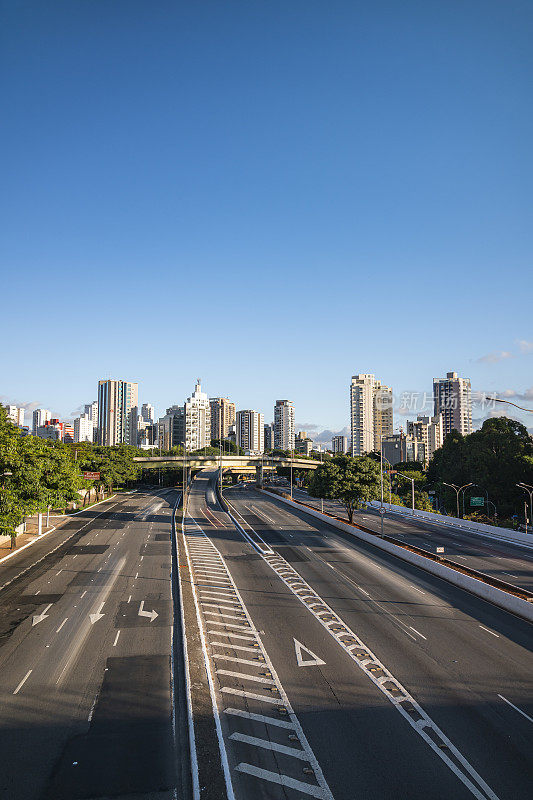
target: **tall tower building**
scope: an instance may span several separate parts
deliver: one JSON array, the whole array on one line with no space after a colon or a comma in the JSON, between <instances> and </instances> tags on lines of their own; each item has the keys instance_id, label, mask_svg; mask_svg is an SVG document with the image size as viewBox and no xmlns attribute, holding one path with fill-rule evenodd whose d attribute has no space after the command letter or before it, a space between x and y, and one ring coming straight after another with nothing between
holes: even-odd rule
<instances>
[{"instance_id":1,"label":"tall tower building","mask_svg":"<svg viewBox=\"0 0 533 800\"><path fill-rule=\"evenodd\" d=\"M142 420L148 424L154 424L155 420L155 409L153 405L149 403L145 403L142 405L141 414Z\"/></svg>"},{"instance_id":2,"label":"tall tower building","mask_svg":"<svg viewBox=\"0 0 533 800\"><path fill-rule=\"evenodd\" d=\"M216 398L211 398L209 402L211 411L211 440L227 439L229 433L230 427L236 423L236 408L235 404L227 398L220 397Z\"/></svg>"},{"instance_id":3,"label":"tall tower building","mask_svg":"<svg viewBox=\"0 0 533 800\"><path fill-rule=\"evenodd\" d=\"M194 393L188 398L182 407L177 407L174 414L173 425L174 432L173 443L185 445L187 452L195 451L210 445L211 437L211 410L208 395L201 390L201 382L198 378Z\"/></svg>"},{"instance_id":4,"label":"tall tower building","mask_svg":"<svg viewBox=\"0 0 533 800\"><path fill-rule=\"evenodd\" d=\"M459 378L456 372L448 372L445 379L433 379L434 416L442 415L443 423L443 433L444 437L454 429L463 435L469 435L472 431L472 414L471 383L469 378Z\"/></svg>"},{"instance_id":5,"label":"tall tower building","mask_svg":"<svg viewBox=\"0 0 533 800\"><path fill-rule=\"evenodd\" d=\"M51 412L46 409L34 409L32 417L32 432L34 436L37 436L37 432L39 427L44 427L46 423L51 419Z\"/></svg>"},{"instance_id":6,"label":"tall tower building","mask_svg":"<svg viewBox=\"0 0 533 800\"><path fill-rule=\"evenodd\" d=\"M384 385L372 374L357 374L352 377L350 388L351 436L351 456L357 456L380 449L381 437L391 435L393 431L393 412L392 389Z\"/></svg>"},{"instance_id":7,"label":"tall tower building","mask_svg":"<svg viewBox=\"0 0 533 800\"><path fill-rule=\"evenodd\" d=\"M9 419L16 425L20 427L24 427L24 420L25 412L24 408L13 405L7 405L6 408L8 420Z\"/></svg>"},{"instance_id":8,"label":"tall tower building","mask_svg":"<svg viewBox=\"0 0 533 800\"><path fill-rule=\"evenodd\" d=\"M265 451L269 451L274 449L274 423L268 423L264 425L264 447Z\"/></svg>"},{"instance_id":9,"label":"tall tower building","mask_svg":"<svg viewBox=\"0 0 533 800\"><path fill-rule=\"evenodd\" d=\"M118 380L100 380L98 386L98 418L97 441L99 445L112 446L124 443L131 445L137 445L138 390L138 383Z\"/></svg>"},{"instance_id":10,"label":"tall tower building","mask_svg":"<svg viewBox=\"0 0 533 800\"><path fill-rule=\"evenodd\" d=\"M295 442L295 416L294 407L292 401L284 400L278 400L275 405L274 412L274 445L275 449L290 450L294 450Z\"/></svg>"},{"instance_id":11,"label":"tall tower building","mask_svg":"<svg viewBox=\"0 0 533 800\"><path fill-rule=\"evenodd\" d=\"M251 410L240 410L236 416L236 441L237 445L246 451L255 454L260 454L264 452L264 414Z\"/></svg>"}]
</instances>

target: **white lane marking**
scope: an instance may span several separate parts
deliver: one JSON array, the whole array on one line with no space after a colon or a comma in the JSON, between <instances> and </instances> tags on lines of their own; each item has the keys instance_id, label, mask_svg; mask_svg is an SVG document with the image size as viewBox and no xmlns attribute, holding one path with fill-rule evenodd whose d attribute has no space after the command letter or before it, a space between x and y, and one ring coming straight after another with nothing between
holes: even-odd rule
<instances>
[{"instance_id":1,"label":"white lane marking","mask_svg":"<svg viewBox=\"0 0 533 800\"><path fill-rule=\"evenodd\" d=\"M144 556L141 556L140 563L142 563Z\"/></svg>"},{"instance_id":2,"label":"white lane marking","mask_svg":"<svg viewBox=\"0 0 533 800\"><path fill-rule=\"evenodd\" d=\"M229 707L224 709L224 713L240 717L254 721L272 725L286 729L294 730L294 726L292 722L270 717L265 715L249 712Z\"/></svg>"},{"instance_id":3,"label":"white lane marking","mask_svg":"<svg viewBox=\"0 0 533 800\"><path fill-rule=\"evenodd\" d=\"M228 614L222 612L216 611L204 611L204 616L212 616L226 618L243 621L246 617L236 615ZM230 609L233 610L235 609Z\"/></svg>"},{"instance_id":4,"label":"white lane marking","mask_svg":"<svg viewBox=\"0 0 533 800\"><path fill-rule=\"evenodd\" d=\"M260 676L250 675L238 672L226 670L217 669L217 675L225 675L230 677L234 677L240 680L248 680L269 685L275 685L276 683L273 679Z\"/></svg>"},{"instance_id":5,"label":"white lane marking","mask_svg":"<svg viewBox=\"0 0 533 800\"><path fill-rule=\"evenodd\" d=\"M255 634L257 631L253 628L233 623L217 622L213 620L208 620L208 625L217 625L243 631L251 632Z\"/></svg>"},{"instance_id":6,"label":"white lane marking","mask_svg":"<svg viewBox=\"0 0 533 800\"><path fill-rule=\"evenodd\" d=\"M230 601L220 601L217 603L211 602L207 602L202 599L200 601L203 608L213 608L226 610L233 611L240 609L241 607L237 602L225 605L226 603L230 603ZM208 598L211 600L214 598Z\"/></svg>"},{"instance_id":7,"label":"white lane marking","mask_svg":"<svg viewBox=\"0 0 533 800\"><path fill-rule=\"evenodd\" d=\"M98 621L106 614L102 614L101 611L105 603L105 601L101 603L100 604L97 610L97 611L89 615L91 625Z\"/></svg>"},{"instance_id":8,"label":"white lane marking","mask_svg":"<svg viewBox=\"0 0 533 800\"><path fill-rule=\"evenodd\" d=\"M409 626L413 631L425 640L427 640L427 637L420 633L417 629L412 626Z\"/></svg>"},{"instance_id":9,"label":"white lane marking","mask_svg":"<svg viewBox=\"0 0 533 800\"><path fill-rule=\"evenodd\" d=\"M128 598L127 603L129 604L132 598L132 597L131 593Z\"/></svg>"},{"instance_id":10,"label":"white lane marking","mask_svg":"<svg viewBox=\"0 0 533 800\"><path fill-rule=\"evenodd\" d=\"M16 695L20 690L32 672L32 669L30 669L25 676L21 681L16 688L13 693L13 695Z\"/></svg>"},{"instance_id":11,"label":"white lane marking","mask_svg":"<svg viewBox=\"0 0 533 800\"><path fill-rule=\"evenodd\" d=\"M257 747L281 753L288 756L294 757L301 760L308 761L309 759L307 753L304 751L299 749L256 737L236 732L228 737L233 740L238 741Z\"/></svg>"},{"instance_id":12,"label":"white lane marking","mask_svg":"<svg viewBox=\"0 0 533 800\"><path fill-rule=\"evenodd\" d=\"M359 586L360 591L365 594L365 595L370 597L370 595L367 591L360 587Z\"/></svg>"},{"instance_id":13,"label":"white lane marking","mask_svg":"<svg viewBox=\"0 0 533 800\"><path fill-rule=\"evenodd\" d=\"M35 595L38 595L39 594L41 590L37 590L39 591L35 592Z\"/></svg>"},{"instance_id":14,"label":"white lane marking","mask_svg":"<svg viewBox=\"0 0 533 800\"><path fill-rule=\"evenodd\" d=\"M49 603L45 608L39 615L34 615L32 621L32 627L36 625L41 622L49 616L46 612L51 608L52 604L53 603Z\"/></svg>"},{"instance_id":15,"label":"white lane marking","mask_svg":"<svg viewBox=\"0 0 533 800\"><path fill-rule=\"evenodd\" d=\"M64 569L60 569L56 574L57 577L63 570Z\"/></svg>"},{"instance_id":16,"label":"white lane marking","mask_svg":"<svg viewBox=\"0 0 533 800\"><path fill-rule=\"evenodd\" d=\"M500 694L498 694L498 698L499 697L510 706L523 716L529 721L533 723L533 718L531 717L503 696Z\"/></svg>"},{"instance_id":17,"label":"white lane marking","mask_svg":"<svg viewBox=\"0 0 533 800\"><path fill-rule=\"evenodd\" d=\"M56 631L56 633L59 633L62 628L65 624L67 622L68 618L65 618Z\"/></svg>"},{"instance_id":18,"label":"white lane marking","mask_svg":"<svg viewBox=\"0 0 533 800\"><path fill-rule=\"evenodd\" d=\"M249 699L258 700L260 701L278 705L282 704L282 701L279 697L265 696L255 693L249 692L244 690L234 689L230 687L221 687L220 691L226 694L230 694L238 696Z\"/></svg>"},{"instance_id":19,"label":"white lane marking","mask_svg":"<svg viewBox=\"0 0 533 800\"><path fill-rule=\"evenodd\" d=\"M249 665L255 667L259 666L260 667L265 668L265 664L264 660L257 660L245 659L233 656L228 656L223 654L217 653L213 653L213 658L223 660ZM258 650L255 651L258 652Z\"/></svg>"},{"instance_id":20,"label":"white lane marking","mask_svg":"<svg viewBox=\"0 0 533 800\"><path fill-rule=\"evenodd\" d=\"M86 593L87 595L87 590L85 590L80 597L81 600L85 595Z\"/></svg>"},{"instance_id":21,"label":"white lane marking","mask_svg":"<svg viewBox=\"0 0 533 800\"><path fill-rule=\"evenodd\" d=\"M138 577L138 574L140 573L137 572L134 579L135 581Z\"/></svg>"},{"instance_id":22,"label":"white lane marking","mask_svg":"<svg viewBox=\"0 0 533 800\"><path fill-rule=\"evenodd\" d=\"M201 596L208 595L206 596L220 597L228 599L232 597L236 597L235 592L231 591L214 591L203 589L200 585L199 589L203 595Z\"/></svg>"},{"instance_id":23,"label":"white lane marking","mask_svg":"<svg viewBox=\"0 0 533 800\"><path fill-rule=\"evenodd\" d=\"M256 638L255 633L253 632L247 635L239 634L227 631L213 630L207 630L207 633L210 635L231 637L232 638L236 638L242 640L255 640Z\"/></svg>"},{"instance_id":24,"label":"white lane marking","mask_svg":"<svg viewBox=\"0 0 533 800\"><path fill-rule=\"evenodd\" d=\"M266 780L279 785L288 787L317 798L325 798L324 790L321 787L306 783L282 774L241 762L234 768L238 771L259 778Z\"/></svg>"},{"instance_id":25,"label":"white lane marking","mask_svg":"<svg viewBox=\"0 0 533 800\"><path fill-rule=\"evenodd\" d=\"M413 586L411 588L418 592L422 594L425 594L425 592L424 592L418 588Z\"/></svg>"},{"instance_id":26,"label":"white lane marking","mask_svg":"<svg viewBox=\"0 0 533 800\"><path fill-rule=\"evenodd\" d=\"M120 634L120 632L122 631L118 630L114 641L113 643L113 647L115 647L117 644Z\"/></svg>"},{"instance_id":27,"label":"white lane marking","mask_svg":"<svg viewBox=\"0 0 533 800\"><path fill-rule=\"evenodd\" d=\"M77 558L77 554L73 556L73 561L76 557Z\"/></svg>"},{"instance_id":28,"label":"white lane marking","mask_svg":"<svg viewBox=\"0 0 533 800\"><path fill-rule=\"evenodd\" d=\"M497 638L500 638L499 635L481 625L479 625L480 628L489 633Z\"/></svg>"},{"instance_id":29,"label":"white lane marking","mask_svg":"<svg viewBox=\"0 0 533 800\"><path fill-rule=\"evenodd\" d=\"M297 664L299 667L303 667L317 665L324 665L326 662L320 658L301 643L293 637L295 649ZM302 651L308 654L311 658L303 658Z\"/></svg>"},{"instance_id":30,"label":"white lane marking","mask_svg":"<svg viewBox=\"0 0 533 800\"><path fill-rule=\"evenodd\" d=\"M150 618L150 622L152 622L157 618L158 614L155 610L149 611L144 611L144 599L140 604L138 612L138 616L146 617Z\"/></svg>"}]
</instances>

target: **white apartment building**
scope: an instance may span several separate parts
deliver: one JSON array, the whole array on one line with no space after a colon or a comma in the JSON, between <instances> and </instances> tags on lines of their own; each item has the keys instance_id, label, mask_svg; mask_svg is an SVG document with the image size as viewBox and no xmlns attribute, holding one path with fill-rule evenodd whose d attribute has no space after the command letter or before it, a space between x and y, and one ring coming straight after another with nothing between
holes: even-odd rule
<instances>
[{"instance_id":1,"label":"white apartment building","mask_svg":"<svg viewBox=\"0 0 533 800\"><path fill-rule=\"evenodd\" d=\"M75 443L84 442L93 442L94 429L92 417L88 414L85 413L74 419L73 426L73 435Z\"/></svg>"},{"instance_id":2,"label":"white apartment building","mask_svg":"<svg viewBox=\"0 0 533 800\"><path fill-rule=\"evenodd\" d=\"M182 408L178 409L177 422L178 437L181 441L173 443L185 443L187 452L194 451L210 445L211 437L211 409L208 395L201 390L201 382L198 378L194 393L188 398Z\"/></svg>"},{"instance_id":3,"label":"white apartment building","mask_svg":"<svg viewBox=\"0 0 533 800\"><path fill-rule=\"evenodd\" d=\"M39 428L44 426L51 418L51 412L46 409L34 409L32 416L32 432L34 436L37 436L37 432Z\"/></svg>"},{"instance_id":4,"label":"white apartment building","mask_svg":"<svg viewBox=\"0 0 533 800\"><path fill-rule=\"evenodd\" d=\"M9 419L16 425L20 427L24 427L24 420L25 412L24 408L13 405L7 405L6 408L8 420Z\"/></svg>"},{"instance_id":5,"label":"white apartment building","mask_svg":"<svg viewBox=\"0 0 533 800\"><path fill-rule=\"evenodd\" d=\"M381 436L391 436L393 431L393 409L392 388L383 385L373 374L357 374L352 377L350 389L351 445L352 456L359 456L366 453L380 450Z\"/></svg>"},{"instance_id":6,"label":"white apartment building","mask_svg":"<svg viewBox=\"0 0 533 800\"><path fill-rule=\"evenodd\" d=\"M434 452L442 446L443 440L443 423L442 414L434 417L418 415L416 421L407 421L407 435L420 444L423 448L424 455L423 460L426 466L432 458Z\"/></svg>"},{"instance_id":7,"label":"white apartment building","mask_svg":"<svg viewBox=\"0 0 533 800\"><path fill-rule=\"evenodd\" d=\"M332 436L332 449L334 454L346 454L348 451L348 437L342 435Z\"/></svg>"},{"instance_id":8,"label":"white apartment building","mask_svg":"<svg viewBox=\"0 0 533 800\"><path fill-rule=\"evenodd\" d=\"M154 424L155 420L155 409L153 405L149 403L143 403L141 411L141 419L148 424Z\"/></svg>"},{"instance_id":9,"label":"white apartment building","mask_svg":"<svg viewBox=\"0 0 533 800\"><path fill-rule=\"evenodd\" d=\"M98 421L97 440L99 445L113 446L123 443L133 445L137 443L138 389L138 383L119 380L100 380L98 386Z\"/></svg>"},{"instance_id":10,"label":"white apartment building","mask_svg":"<svg viewBox=\"0 0 533 800\"><path fill-rule=\"evenodd\" d=\"M294 450L295 442L295 416L294 407L292 401L284 400L277 400L274 409L274 449Z\"/></svg>"},{"instance_id":11,"label":"white apartment building","mask_svg":"<svg viewBox=\"0 0 533 800\"><path fill-rule=\"evenodd\" d=\"M219 397L217 398L211 398L209 402L211 411L211 440L227 439L231 426L236 423L236 404L227 398Z\"/></svg>"},{"instance_id":12,"label":"white apartment building","mask_svg":"<svg viewBox=\"0 0 533 800\"><path fill-rule=\"evenodd\" d=\"M433 378L434 416L442 415L443 423L443 433L444 437L454 429L463 435L469 435L472 431L472 414L471 383L469 378L459 378L456 372L448 372L445 379Z\"/></svg>"},{"instance_id":13,"label":"white apartment building","mask_svg":"<svg viewBox=\"0 0 533 800\"><path fill-rule=\"evenodd\" d=\"M239 410L236 416L236 440L237 446L241 447L245 452L252 454L262 454L264 451L264 414L253 410Z\"/></svg>"}]
</instances>

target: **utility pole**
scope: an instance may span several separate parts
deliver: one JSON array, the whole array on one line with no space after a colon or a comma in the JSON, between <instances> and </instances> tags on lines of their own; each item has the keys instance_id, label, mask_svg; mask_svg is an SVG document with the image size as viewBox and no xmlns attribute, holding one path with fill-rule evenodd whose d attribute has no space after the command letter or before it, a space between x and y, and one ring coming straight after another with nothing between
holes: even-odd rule
<instances>
[{"instance_id":1,"label":"utility pole","mask_svg":"<svg viewBox=\"0 0 533 800\"><path fill-rule=\"evenodd\" d=\"M447 483L443 481L442 484L454 489L456 493L457 509L457 518L461 518L460 515L459 496L461 491L463 491L467 488L474 485L472 482L468 483L463 486L459 487L453 484ZM463 496L463 517L464 515L464 494Z\"/></svg>"},{"instance_id":2,"label":"utility pole","mask_svg":"<svg viewBox=\"0 0 533 800\"><path fill-rule=\"evenodd\" d=\"M515 484L529 494L530 504L530 523L533 519L533 486L528 485L522 482Z\"/></svg>"}]
</instances>

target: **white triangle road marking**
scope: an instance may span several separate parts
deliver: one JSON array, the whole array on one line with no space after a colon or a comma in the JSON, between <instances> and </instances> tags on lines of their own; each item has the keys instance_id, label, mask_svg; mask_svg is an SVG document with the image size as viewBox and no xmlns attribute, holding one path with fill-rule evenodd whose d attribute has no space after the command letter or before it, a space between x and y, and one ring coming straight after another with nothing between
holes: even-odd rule
<instances>
[{"instance_id":1,"label":"white triangle road marking","mask_svg":"<svg viewBox=\"0 0 533 800\"><path fill-rule=\"evenodd\" d=\"M311 651L301 643L293 637L295 646L296 657L298 666L302 667L316 665L324 665L326 662L318 657ZM304 659L302 655L302 651L307 654L312 658Z\"/></svg>"}]
</instances>

